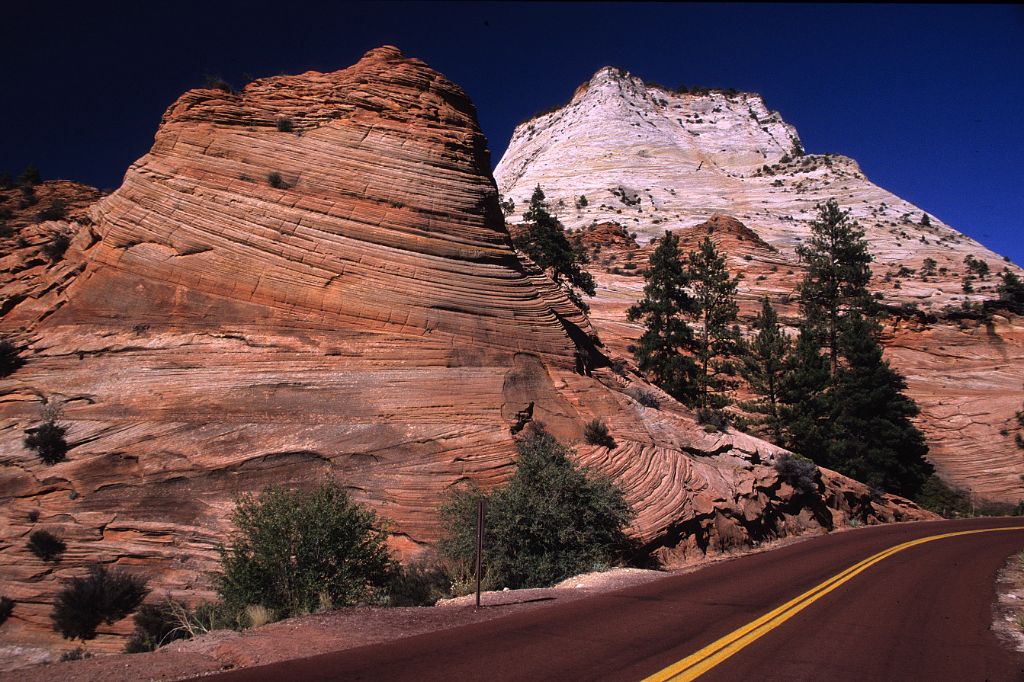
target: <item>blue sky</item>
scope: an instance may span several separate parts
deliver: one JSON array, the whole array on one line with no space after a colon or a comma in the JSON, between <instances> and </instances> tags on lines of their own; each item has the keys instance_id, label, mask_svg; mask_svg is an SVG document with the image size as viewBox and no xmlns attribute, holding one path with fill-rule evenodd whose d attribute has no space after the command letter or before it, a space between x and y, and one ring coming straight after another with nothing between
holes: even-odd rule
<instances>
[{"instance_id":1,"label":"blue sky","mask_svg":"<svg viewBox=\"0 0 1024 682\"><path fill-rule=\"evenodd\" d=\"M869 178L1021 264L1024 256L1024 5L740 5L577 3L392 3L330 4L270 2L218 3L215 7L184 1L123 4L84 3L55 12L45 3L21 3L6 9L0 37L6 79L0 97L0 170L15 171L33 161L47 177L68 178L107 188L116 188L129 164L148 150L163 110L185 89L203 84L205 74L216 74L237 83L245 72L254 76L345 68L374 46L390 43L423 60L461 85L474 100L496 163L516 123L534 112L568 100L576 86L603 65L615 65L672 87L681 83L755 91L796 126L809 152L838 152L857 159Z\"/></svg>"}]
</instances>

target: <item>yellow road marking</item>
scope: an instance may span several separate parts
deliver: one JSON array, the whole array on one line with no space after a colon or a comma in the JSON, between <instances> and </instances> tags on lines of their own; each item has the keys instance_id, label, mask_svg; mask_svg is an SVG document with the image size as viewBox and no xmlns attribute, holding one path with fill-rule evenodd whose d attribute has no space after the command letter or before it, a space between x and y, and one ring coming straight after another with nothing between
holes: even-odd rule
<instances>
[{"instance_id":1,"label":"yellow road marking","mask_svg":"<svg viewBox=\"0 0 1024 682\"><path fill-rule=\"evenodd\" d=\"M893 546L863 560L753 621L715 641L693 654L646 678L642 682L681 682L693 680L733 655L751 643L777 627L816 601L875 564L894 554L914 546L940 539L977 533L1024 530L1024 526L1009 527L960 531L924 537Z\"/></svg>"}]
</instances>

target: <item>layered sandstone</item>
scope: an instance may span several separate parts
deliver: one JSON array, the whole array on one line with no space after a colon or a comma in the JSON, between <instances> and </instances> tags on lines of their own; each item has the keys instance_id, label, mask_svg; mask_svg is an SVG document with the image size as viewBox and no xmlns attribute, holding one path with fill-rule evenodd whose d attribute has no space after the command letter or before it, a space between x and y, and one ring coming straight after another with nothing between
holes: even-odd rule
<instances>
[{"instance_id":1,"label":"layered sandstone","mask_svg":"<svg viewBox=\"0 0 1024 682\"><path fill-rule=\"evenodd\" d=\"M629 393L644 383L593 347L591 325L543 274L517 260L500 213L486 146L469 99L455 84L390 46L372 51L351 69L256 80L237 93L208 89L189 91L167 110L151 151L128 170L123 185L76 222L54 226L76 233L65 258L13 275L4 288L25 285L0 322L0 331L25 347L26 365L0 383L0 576L5 594L16 601L14 614L0 632L4 640L67 648L49 629L49 610L59 584L96 560L147 573L155 590L191 600L207 595L235 496L270 484L303 485L332 478L393 522L392 545L403 556L416 556L440 536L438 505L449 487L470 479L489 487L506 479L514 467L514 433L534 421L566 441L579 441L585 422L602 417L616 440L614 449L578 444L579 460L619 479L638 513L633 533L668 564L777 535L836 525L920 517L923 513L892 498L873 500L864 486L824 471L820 496L801 500L774 472L778 448L740 433L706 433L689 411L662 395L660 408L644 407ZM61 408L71 448L66 462L46 467L21 442L44 406ZM64 538L69 550L60 563L46 564L25 551L28 534L44 528ZM132 625L127 619L104 631L94 648L118 649Z\"/></svg>"},{"instance_id":2,"label":"layered sandstone","mask_svg":"<svg viewBox=\"0 0 1024 682\"><path fill-rule=\"evenodd\" d=\"M628 257L641 268L624 270L626 251L606 248L594 254L598 294L591 302L591 318L604 341L621 353L641 331L625 319L624 311L641 295L642 279L638 276L653 238L676 229L685 250L709 234L729 255L730 267L746 276L740 287L741 309L746 323L758 312L758 299L767 294L792 324L799 313L794 290L803 274L795 249L809 235L817 204L833 197L860 222L875 258L872 290L893 312L886 331L887 358L908 378L909 392L922 408L920 423L928 438L932 461L942 478L979 498L1014 504L1024 498L1024 453L1013 444L1014 416L1024 400L1024 319L1004 312L986 320L963 309L997 299L995 273L1006 266L1024 275L1016 266L918 208L868 181L854 160L835 155L800 155L798 132L752 93L675 93L613 68L604 68L578 89L566 106L520 124L494 173L501 193L523 211L538 184L565 226L582 231L612 220L636 235L644 250ZM960 290L967 257L987 262L992 274L975 282L973 294ZM926 259L935 260L934 274L921 273Z\"/></svg>"}]
</instances>

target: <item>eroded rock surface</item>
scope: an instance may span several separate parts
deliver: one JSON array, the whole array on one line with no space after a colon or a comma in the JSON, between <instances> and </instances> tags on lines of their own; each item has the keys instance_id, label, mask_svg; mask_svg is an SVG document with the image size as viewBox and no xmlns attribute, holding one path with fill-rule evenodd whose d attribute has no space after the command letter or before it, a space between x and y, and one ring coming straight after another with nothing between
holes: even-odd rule
<instances>
[{"instance_id":1,"label":"eroded rock surface","mask_svg":"<svg viewBox=\"0 0 1024 682\"><path fill-rule=\"evenodd\" d=\"M686 251L709 234L729 255L730 268L745 275L739 291L743 319L747 324L759 310L758 299L767 293L788 323L796 324L799 311L794 289L804 275L795 248L809 236L817 205L832 196L860 222L875 258L872 288L892 310L886 337L887 357L908 379L909 393L923 409L919 423L928 438L931 460L942 478L980 499L1015 504L1024 498L1024 452L1014 445L1014 414L1024 402L1024 319L1004 312L986 321L962 309L998 299L996 273L1006 266L1021 276L1021 269L913 205L871 183L852 159L834 155L800 155L798 132L753 93L675 93L613 68L604 68L579 88L567 106L520 124L494 173L500 192L516 204L515 224L538 183L563 224L584 233L611 220L635 234L643 249L636 255L620 248L602 248L593 253L598 294L591 304L591 319L605 342L620 354L642 331L625 319L625 310L642 295L642 270L651 251L650 242L668 230L676 230ZM967 257L987 262L991 274L974 282L972 294L961 291ZM923 270L927 259L935 262L930 273Z\"/></svg>"},{"instance_id":2,"label":"eroded rock surface","mask_svg":"<svg viewBox=\"0 0 1024 682\"><path fill-rule=\"evenodd\" d=\"M514 467L514 432L538 421L561 440L578 441L587 420L605 418L618 446L613 450L580 444L579 460L619 479L639 514L633 533L669 563L699 559L706 553L768 537L858 521L870 523L927 516L911 506L871 498L865 487L825 471L819 496L799 500L771 467L780 450L743 433L705 433L689 411L662 395L660 409L642 406L625 391L644 384L591 347L592 327L547 278L515 257L499 208L486 147L468 97L445 77L385 46L346 70L258 79L237 93L208 89L188 91L166 112L151 151L130 168L120 189L92 206L79 222L56 225L75 233L65 257L4 283L22 289L0 323L0 330L24 347L25 366L0 382L0 582L16 609L0 632L4 640L56 650L71 647L49 630L49 612L59 583L98 561L149 574L154 591L193 601L207 595L235 495L272 484L303 485L334 478L394 523L392 545L405 558L421 552L439 536L438 504L448 488L470 478L487 487L505 480ZM61 408L71 449L65 462L47 467L21 442L44 406ZM68 551L58 563L44 563L25 550L29 533L46 528L67 541ZM119 650L132 622L104 627L92 650ZM596 361L588 375L577 372L583 350Z\"/></svg>"}]
</instances>

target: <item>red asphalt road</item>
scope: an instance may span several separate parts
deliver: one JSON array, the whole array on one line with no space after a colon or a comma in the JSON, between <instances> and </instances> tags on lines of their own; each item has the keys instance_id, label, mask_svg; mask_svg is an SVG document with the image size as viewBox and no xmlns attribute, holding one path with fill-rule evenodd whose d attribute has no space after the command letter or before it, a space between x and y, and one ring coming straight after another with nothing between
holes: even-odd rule
<instances>
[{"instance_id":1,"label":"red asphalt road","mask_svg":"<svg viewBox=\"0 0 1024 682\"><path fill-rule=\"evenodd\" d=\"M212 677L224 682L379 680L639 680L672 664L879 551L916 538L968 529L1024 525L1024 519L975 519L880 526L816 538L768 552L745 556L697 571L570 602L545 606L486 622L318 656L229 672ZM946 538L908 548L872 566L708 672L701 680L828 680L1024 681L1024 658L1011 652L991 630L995 575L1010 554L1024 549L1024 531L1006 531Z\"/></svg>"}]
</instances>

